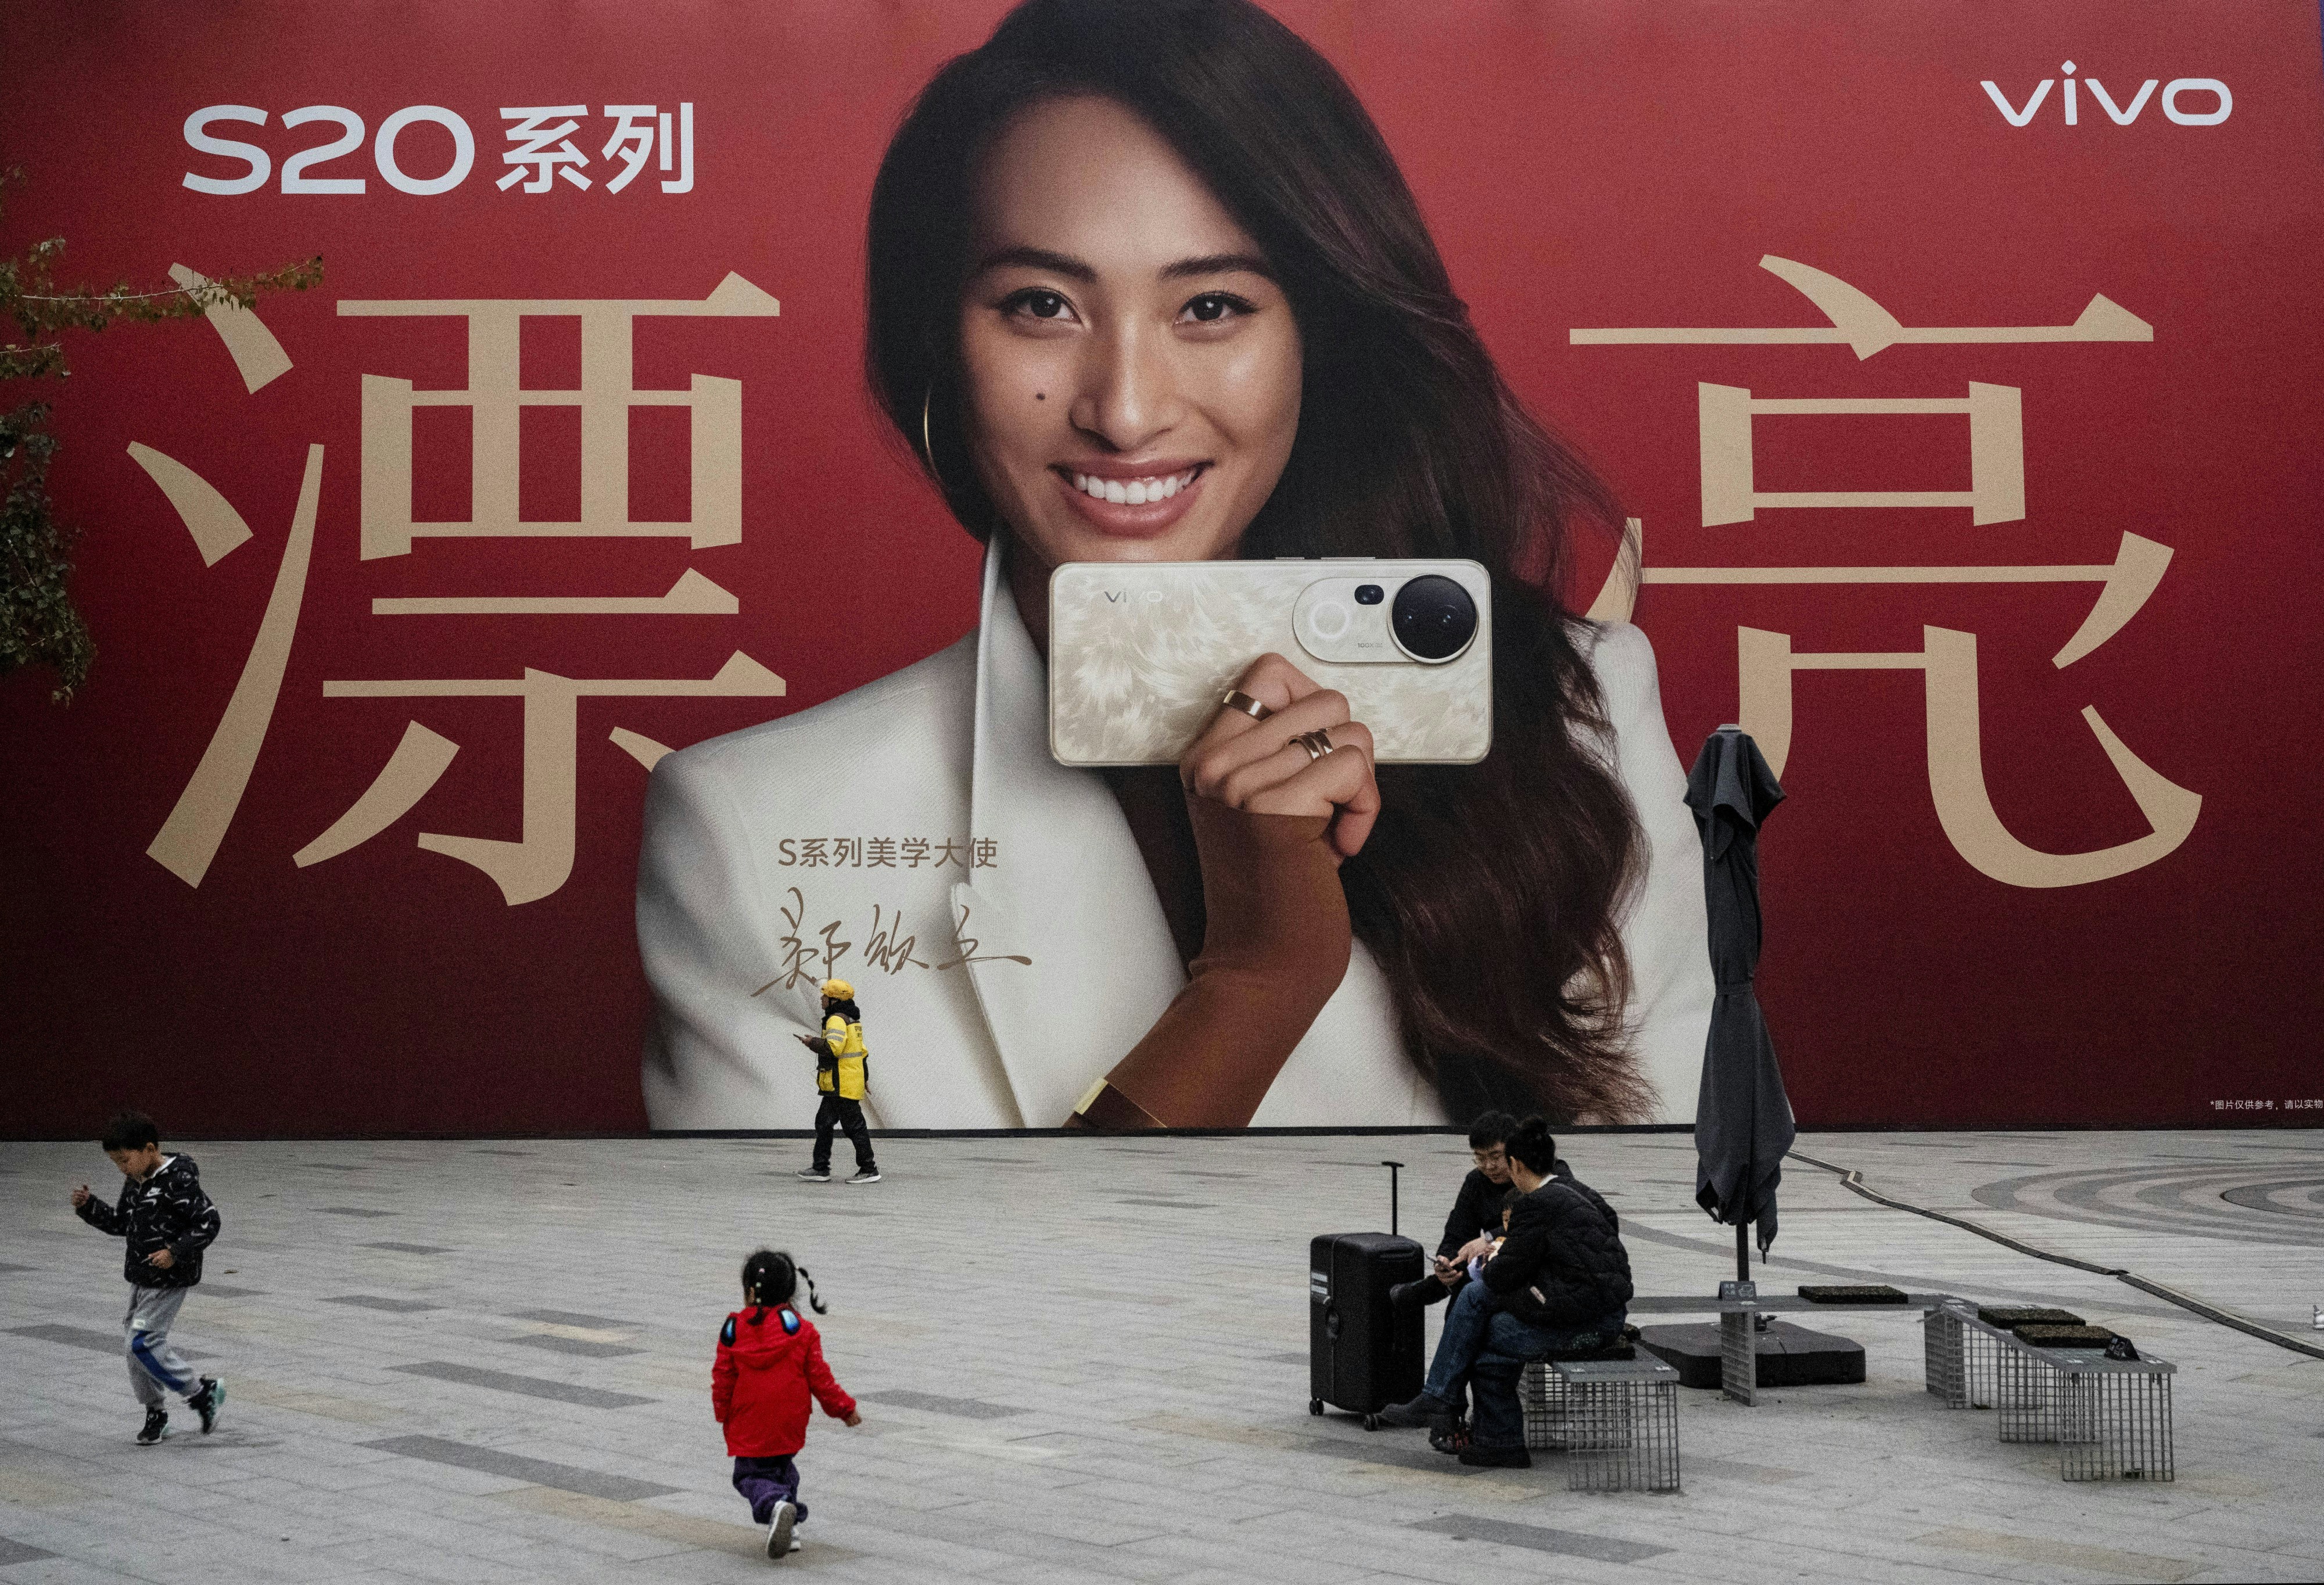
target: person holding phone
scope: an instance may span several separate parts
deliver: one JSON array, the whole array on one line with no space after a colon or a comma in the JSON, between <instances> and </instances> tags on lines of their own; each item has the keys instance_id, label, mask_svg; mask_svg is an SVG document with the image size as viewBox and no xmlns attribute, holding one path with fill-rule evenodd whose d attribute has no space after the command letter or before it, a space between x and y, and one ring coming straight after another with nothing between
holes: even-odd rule
<instances>
[{"instance_id":1,"label":"person holding phone","mask_svg":"<svg viewBox=\"0 0 2324 1585\"><path fill-rule=\"evenodd\" d=\"M1572 533L1622 521L1611 491L1523 410L1471 324L1386 143L1342 78L1314 49L1248 0L1028 0L925 88L888 148L870 202L866 362L878 406L957 521L987 546L981 625L949 650L820 706L666 756L651 775L637 899L641 954L658 1002L643 1074L656 1128L797 1127L774 1049L816 1023L804 991L753 997L805 940L909 936L927 951L883 957L882 1028L919 1053L910 1092L881 1101L882 1127L1439 1124L1516 1107L1564 1121L1681 1120L1691 1115L1711 1000L1697 845L1643 634L1575 618L1556 593ZM1492 750L1479 764L1375 766L1368 725L1282 654L1255 655L1177 766L1102 771L1056 763L1046 735L1048 576L1064 563L1296 557L1460 558L1490 577ZM959 868L793 870L794 838L951 833L975 859Z\"/></svg>"},{"instance_id":2,"label":"person holding phone","mask_svg":"<svg viewBox=\"0 0 2324 1585\"><path fill-rule=\"evenodd\" d=\"M1427 1276L1390 1288L1388 1297L1394 1306L1416 1312L1458 1292L1469 1278L1469 1267L1479 1257L1489 1257L1505 1220L1506 1201L1511 1183L1506 1143L1517 1120L1507 1112L1487 1111L1471 1120L1468 1137L1473 1167L1462 1182Z\"/></svg>"}]
</instances>

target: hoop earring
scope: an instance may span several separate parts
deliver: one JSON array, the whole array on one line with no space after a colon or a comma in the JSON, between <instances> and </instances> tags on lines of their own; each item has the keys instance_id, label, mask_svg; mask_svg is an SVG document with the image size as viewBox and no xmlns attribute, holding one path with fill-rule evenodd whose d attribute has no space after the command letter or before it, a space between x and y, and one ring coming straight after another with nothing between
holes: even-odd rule
<instances>
[{"instance_id":1,"label":"hoop earring","mask_svg":"<svg viewBox=\"0 0 2324 1585\"><path fill-rule=\"evenodd\" d=\"M932 476L938 484L940 492L948 496L950 492L933 456L930 426L930 416L933 391L932 381L924 394L922 427L923 455Z\"/></svg>"}]
</instances>

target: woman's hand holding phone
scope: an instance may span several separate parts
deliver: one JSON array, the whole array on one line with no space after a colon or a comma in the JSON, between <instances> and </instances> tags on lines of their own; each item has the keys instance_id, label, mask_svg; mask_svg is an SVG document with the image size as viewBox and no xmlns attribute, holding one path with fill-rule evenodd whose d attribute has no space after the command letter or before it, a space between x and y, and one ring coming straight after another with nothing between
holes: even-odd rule
<instances>
[{"instance_id":1,"label":"woman's hand holding phone","mask_svg":"<svg viewBox=\"0 0 2324 1585\"><path fill-rule=\"evenodd\" d=\"M1190 792L1247 813L1326 817L1330 822L1323 837L1336 864L1359 852L1377 820L1381 802L1373 770L1374 738L1365 724L1351 720L1344 695L1320 687L1281 655L1269 652L1254 660L1237 681L1237 690L1266 705L1270 714L1258 721L1242 710L1222 708L1180 760L1181 780ZM1333 751L1316 756L1298 741L1304 733L1324 732Z\"/></svg>"},{"instance_id":2,"label":"woman's hand holding phone","mask_svg":"<svg viewBox=\"0 0 2324 1585\"><path fill-rule=\"evenodd\" d=\"M1319 688L1279 655L1267 654L1245 669L1236 687L1266 707L1263 720L1223 705L1180 760L1180 772L1203 878L1205 935L1185 985L1148 1034L1107 1076L1113 1090L1166 1127L1248 1126L1279 1070L1345 976L1353 938L1338 865L1362 847L1381 804L1371 769L1372 739L1339 694ZM1310 751L1297 738L1325 732L1333 751Z\"/></svg>"}]
</instances>

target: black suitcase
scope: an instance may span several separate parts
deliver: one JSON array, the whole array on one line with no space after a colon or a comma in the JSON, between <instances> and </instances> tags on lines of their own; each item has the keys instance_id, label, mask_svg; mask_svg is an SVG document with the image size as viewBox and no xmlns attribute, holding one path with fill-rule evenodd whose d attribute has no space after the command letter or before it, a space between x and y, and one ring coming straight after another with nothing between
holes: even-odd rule
<instances>
[{"instance_id":1,"label":"black suitcase","mask_svg":"<svg viewBox=\"0 0 2324 1585\"><path fill-rule=\"evenodd\" d=\"M1311 1241L1310 1271L1311 1414L1321 1415L1326 1404L1361 1415L1367 1430L1376 1429L1378 1410L1417 1396L1425 1383L1423 1314L1417 1308L1398 1315L1390 1307L1388 1290L1396 1284L1417 1280L1425 1272L1425 1253L1418 1242L1392 1233L1360 1232L1320 1235Z\"/></svg>"}]
</instances>

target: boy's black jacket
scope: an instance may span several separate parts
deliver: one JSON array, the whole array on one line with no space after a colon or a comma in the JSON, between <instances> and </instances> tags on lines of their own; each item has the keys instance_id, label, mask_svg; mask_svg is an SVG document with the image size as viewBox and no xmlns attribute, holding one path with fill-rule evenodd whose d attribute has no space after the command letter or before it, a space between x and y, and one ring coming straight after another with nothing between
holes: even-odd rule
<instances>
[{"instance_id":1,"label":"boy's black jacket","mask_svg":"<svg viewBox=\"0 0 2324 1585\"><path fill-rule=\"evenodd\" d=\"M1573 1179L1563 1160L1554 1163L1552 1178L1517 1202L1511 1212L1509 1236L1498 1255L1483 1267L1482 1280L1494 1295L1493 1307L1544 1330L1568 1331L1591 1327L1627 1305L1635 1289L1616 1214L1598 1193Z\"/></svg>"},{"instance_id":2,"label":"boy's black jacket","mask_svg":"<svg viewBox=\"0 0 2324 1585\"><path fill-rule=\"evenodd\" d=\"M1463 1180L1437 1251L1440 1256L1449 1258L1463 1246L1482 1234L1499 1235L1501 1225L1501 1203L1509 1192L1510 1184L1495 1183L1480 1170L1472 1169Z\"/></svg>"},{"instance_id":3,"label":"boy's black jacket","mask_svg":"<svg viewBox=\"0 0 2324 1585\"><path fill-rule=\"evenodd\" d=\"M126 1180L116 1205L108 1208L94 1193L77 1209L78 1216L103 1232L127 1239L124 1276L134 1286L152 1288L191 1287L200 1281L203 1250L219 1235L221 1216L199 1184L198 1167L189 1155L172 1156L142 1183ZM147 1263L146 1256L165 1248L172 1252L174 1264L165 1268Z\"/></svg>"}]
</instances>

